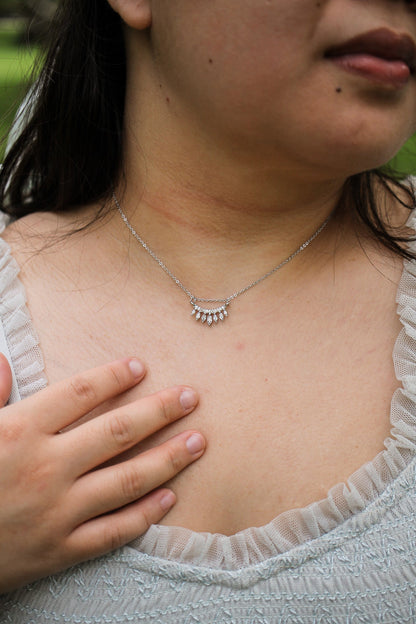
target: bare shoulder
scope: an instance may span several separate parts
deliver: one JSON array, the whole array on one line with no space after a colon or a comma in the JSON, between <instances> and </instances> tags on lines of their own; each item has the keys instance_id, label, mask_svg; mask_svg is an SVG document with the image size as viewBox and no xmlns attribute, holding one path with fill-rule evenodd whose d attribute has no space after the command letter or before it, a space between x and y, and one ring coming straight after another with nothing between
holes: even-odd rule
<instances>
[{"instance_id":1,"label":"bare shoulder","mask_svg":"<svg viewBox=\"0 0 416 624\"><path fill-rule=\"evenodd\" d=\"M86 209L79 212L72 211L67 213L43 212L36 212L25 216L11 223L4 231L2 237L9 244L16 259L25 263L41 258L46 254L56 254L68 245L72 233L81 228L86 221L86 213L90 211Z\"/></svg>"},{"instance_id":2,"label":"bare shoulder","mask_svg":"<svg viewBox=\"0 0 416 624\"><path fill-rule=\"evenodd\" d=\"M125 246L114 231L113 222L114 214L109 212L97 218L100 213L100 207L91 205L73 211L30 214L10 224L3 233L3 238L10 247L12 255L20 267L20 278L26 288L32 306L38 297L53 306L58 302L62 306L67 304L64 293L74 299L74 293L82 293L93 289L96 293L109 276L116 275L124 261Z\"/></svg>"},{"instance_id":3,"label":"bare shoulder","mask_svg":"<svg viewBox=\"0 0 416 624\"><path fill-rule=\"evenodd\" d=\"M34 213L17 220L8 225L2 235L3 240L11 247L13 255L21 266L31 259L37 258L42 251L48 247L52 239L56 237L58 228L59 228L57 215L50 213Z\"/></svg>"},{"instance_id":4,"label":"bare shoulder","mask_svg":"<svg viewBox=\"0 0 416 624\"><path fill-rule=\"evenodd\" d=\"M28 275L31 282L40 280L47 271L49 280L57 279L61 280L66 275L72 275L74 266L79 263L81 255L85 257L86 249L95 249L97 241L102 235L102 226L107 219L94 220L100 207L94 206L87 206L78 209L64 212L38 212L27 215L11 223L4 231L2 237L8 245L21 270L21 277L24 281Z\"/></svg>"},{"instance_id":5,"label":"bare shoulder","mask_svg":"<svg viewBox=\"0 0 416 624\"><path fill-rule=\"evenodd\" d=\"M98 295L100 281L109 271L108 266L103 266L109 246L105 228L98 222L88 226L94 219L94 213L89 209L70 213L33 213L10 224L3 233L3 238L11 248L11 253L20 268L19 279L24 288L28 310L40 341L46 368L46 373L50 382L63 378L77 368L74 362L84 360L83 345L88 343L91 320L95 316L90 312Z\"/></svg>"},{"instance_id":6,"label":"bare shoulder","mask_svg":"<svg viewBox=\"0 0 416 624\"><path fill-rule=\"evenodd\" d=\"M68 297L63 294L76 290L81 274L86 274L79 267L90 267L87 250L92 256L95 251L97 234L93 227L85 227L91 219L90 209L65 213L33 213L15 221L8 226L3 233L2 238L10 247L12 255L20 269L19 278L25 288L29 305L35 316L40 317L46 308L52 311L55 305L62 307L68 304Z\"/></svg>"}]
</instances>

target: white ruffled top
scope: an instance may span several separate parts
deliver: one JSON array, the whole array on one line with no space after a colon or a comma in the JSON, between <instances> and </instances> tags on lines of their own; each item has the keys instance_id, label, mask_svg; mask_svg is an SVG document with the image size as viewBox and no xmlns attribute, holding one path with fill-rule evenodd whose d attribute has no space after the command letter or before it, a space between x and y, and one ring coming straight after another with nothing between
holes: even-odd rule
<instances>
[{"instance_id":1,"label":"white ruffled top","mask_svg":"<svg viewBox=\"0 0 416 624\"><path fill-rule=\"evenodd\" d=\"M0 238L0 350L7 358L11 365L13 377L13 384L9 402L13 403L30 396L47 385L47 381L44 371L44 363L38 340L26 304L26 295L23 286L18 278L19 268L11 254L9 246ZM10 219L0 211L0 234L3 232Z\"/></svg>"},{"instance_id":2,"label":"white ruffled top","mask_svg":"<svg viewBox=\"0 0 416 624\"><path fill-rule=\"evenodd\" d=\"M361 512L378 498L416 456L416 262L405 261L397 294L398 312L403 327L396 341L393 356L396 375L402 386L391 398L391 434L385 441L385 450L350 476L346 483L340 483L331 488L326 498L299 509L290 510L279 515L267 525L247 529L231 536L196 532L178 527L155 525L128 546L159 560L170 560L179 563L226 570L236 570L262 562L330 532L349 518ZM40 346L26 304L25 290L18 278L19 268L11 255L9 246L0 238L0 348L8 358L14 371L14 384L11 403L27 396L47 385ZM408 225L416 230L416 215L412 213ZM3 216L1 232L7 220Z\"/></svg>"}]
</instances>

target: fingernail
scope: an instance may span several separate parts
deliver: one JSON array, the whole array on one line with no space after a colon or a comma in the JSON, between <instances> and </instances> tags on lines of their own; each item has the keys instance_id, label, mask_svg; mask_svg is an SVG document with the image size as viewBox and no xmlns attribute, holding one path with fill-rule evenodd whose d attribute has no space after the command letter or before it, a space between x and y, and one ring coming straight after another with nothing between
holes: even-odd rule
<instances>
[{"instance_id":1,"label":"fingernail","mask_svg":"<svg viewBox=\"0 0 416 624\"><path fill-rule=\"evenodd\" d=\"M140 378L144 375L145 371L145 367L144 366L140 361L136 359L133 359L129 361L129 367L132 373L135 378Z\"/></svg>"},{"instance_id":2,"label":"fingernail","mask_svg":"<svg viewBox=\"0 0 416 624\"><path fill-rule=\"evenodd\" d=\"M185 388L182 392L180 396L180 401L181 405L184 410L188 410L196 406L197 401L197 397L195 392L190 388Z\"/></svg>"},{"instance_id":3,"label":"fingernail","mask_svg":"<svg viewBox=\"0 0 416 624\"><path fill-rule=\"evenodd\" d=\"M176 498L173 492L168 492L161 498L160 503L160 505L164 511L168 511L175 503L176 502Z\"/></svg>"},{"instance_id":4,"label":"fingernail","mask_svg":"<svg viewBox=\"0 0 416 624\"><path fill-rule=\"evenodd\" d=\"M205 446L205 442L203 437L199 434L195 433L190 436L186 442L186 445L189 452L194 455L199 453L203 450Z\"/></svg>"}]
</instances>

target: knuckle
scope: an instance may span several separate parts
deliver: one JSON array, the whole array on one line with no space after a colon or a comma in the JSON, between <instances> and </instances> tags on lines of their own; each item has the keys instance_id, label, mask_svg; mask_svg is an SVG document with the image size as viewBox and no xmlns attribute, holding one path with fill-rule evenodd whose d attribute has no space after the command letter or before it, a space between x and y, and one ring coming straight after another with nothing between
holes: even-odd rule
<instances>
[{"instance_id":1,"label":"knuckle","mask_svg":"<svg viewBox=\"0 0 416 624\"><path fill-rule=\"evenodd\" d=\"M133 428L130 420L127 415L113 414L109 420L108 426L110 437L118 449L125 449L130 447L134 442Z\"/></svg>"},{"instance_id":2,"label":"knuckle","mask_svg":"<svg viewBox=\"0 0 416 624\"><path fill-rule=\"evenodd\" d=\"M152 511L145 506L144 506L141 511L142 519L142 532L146 532L155 521L154 515L156 515L151 512Z\"/></svg>"},{"instance_id":3,"label":"knuckle","mask_svg":"<svg viewBox=\"0 0 416 624\"><path fill-rule=\"evenodd\" d=\"M97 400L97 393L92 383L84 377L80 376L75 376L70 382L69 390L71 397L75 398L78 401L92 403Z\"/></svg>"},{"instance_id":4,"label":"knuckle","mask_svg":"<svg viewBox=\"0 0 416 624\"><path fill-rule=\"evenodd\" d=\"M108 373L111 380L116 389L120 391L124 389L126 384L125 381L116 366L112 364L108 364Z\"/></svg>"},{"instance_id":5,"label":"knuckle","mask_svg":"<svg viewBox=\"0 0 416 624\"><path fill-rule=\"evenodd\" d=\"M121 547L125 543L125 539L120 527L115 523L113 523L104 529L103 540L104 547L103 550L113 551Z\"/></svg>"},{"instance_id":6,"label":"knuckle","mask_svg":"<svg viewBox=\"0 0 416 624\"><path fill-rule=\"evenodd\" d=\"M172 446L167 446L165 450L165 462L168 467L169 472L173 475L181 471L184 466L183 458L177 449L170 447Z\"/></svg>"},{"instance_id":7,"label":"knuckle","mask_svg":"<svg viewBox=\"0 0 416 624\"><path fill-rule=\"evenodd\" d=\"M168 396L165 391L154 396L155 401L156 403L156 407L159 418L167 424L171 423L174 418L173 410L168 400Z\"/></svg>"},{"instance_id":8,"label":"knuckle","mask_svg":"<svg viewBox=\"0 0 416 624\"><path fill-rule=\"evenodd\" d=\"M144 479L137 469L131 466L124 466L119 476L119 485L122 495L127 502L130 502L135 500L143 495L144 485Z\"/></svg>"},{"instance_id":9,"label":"knuckle","mask_svg":"<svg viewBox=\"0 0 416 624\"><path fill-rule=\"evenodd\" d=\"M42 533L36 535L38 548L43 553L43 557L52 557L58 555L62 550L62 544L63 540L62 533L58 532L56 527L54 525L54 518L51 520L43 522Z\"/></svg>"}]
</instances>

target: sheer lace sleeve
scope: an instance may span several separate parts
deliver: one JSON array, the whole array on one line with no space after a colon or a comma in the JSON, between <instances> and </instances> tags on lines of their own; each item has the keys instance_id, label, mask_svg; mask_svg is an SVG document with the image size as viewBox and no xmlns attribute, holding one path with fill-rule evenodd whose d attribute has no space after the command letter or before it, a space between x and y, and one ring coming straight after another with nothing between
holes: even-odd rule
<instances>
[{"instance_id":1,"label":"sheer lace sleeve","mask_svg":"<svg viewBox=\"0 0 416 624\"><path fill-rule=\"evenodd\" d=\"M9 401L12 403L29 396L47 385L47 381L44 371L44 365L38 339L34 330L26 303L26 296L24 288L18 277L19 268L11 253L9 245L0 237L0 350L7 358L11 365L13 376L13 386ZM0 212L0 234L4 231L9 219L6 215Z\"/></svg>"}]
</instances>

